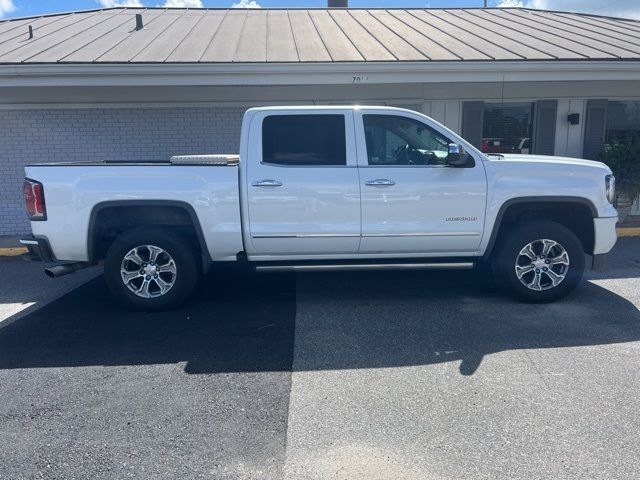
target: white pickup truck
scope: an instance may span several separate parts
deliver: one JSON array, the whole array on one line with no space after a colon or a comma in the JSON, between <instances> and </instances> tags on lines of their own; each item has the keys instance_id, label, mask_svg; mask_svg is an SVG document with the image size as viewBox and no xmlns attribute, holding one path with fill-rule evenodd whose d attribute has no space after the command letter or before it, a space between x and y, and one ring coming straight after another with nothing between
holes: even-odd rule
<instances>
[{"instance_id":1,"label":"white pickup truck","mask_svg":"<svg viewBox=\"0 0 640 480\"><path fill-rule=\"evenodd\" d=\"M586 252L596 265L616 242L615 180L607 166L595 161L527 155L485 155L435 120L414 111L384 107L313 107L257 107L244 113L239 155L179 156L155 163L112 163L98 162L27 165L24 195L33 235L22 240L34 258L61 264L45 269L49 276L59 276L87 266L103 263L106 283L117 298L133 307L152 310L172 307L184 301L212 262L241 262L261 271L282 271L398 269L464 269L479 266L491 273L518 300L547 303L565 296L575 288L583 275Z\"/></svg>"}]
</instances>

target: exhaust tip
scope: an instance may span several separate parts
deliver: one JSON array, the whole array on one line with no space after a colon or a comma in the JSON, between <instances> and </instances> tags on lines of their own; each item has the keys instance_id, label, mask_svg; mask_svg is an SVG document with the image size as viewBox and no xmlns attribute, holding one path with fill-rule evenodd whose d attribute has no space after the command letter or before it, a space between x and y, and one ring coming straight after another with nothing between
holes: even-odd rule
<instances>
[{"instance_id":1,"label":"exhaust tip","mask_svg":"<svg viewBox=\"0 0 640 480\"><path fill-rule=\"evenodd\" d=\"M78 262L76 263L68 263L54 266L44 269L44 273L51 278L56 278L65 275L70 274L78 270L89 267L91 263L85 262Z\"/></svg>"}]
</instances>

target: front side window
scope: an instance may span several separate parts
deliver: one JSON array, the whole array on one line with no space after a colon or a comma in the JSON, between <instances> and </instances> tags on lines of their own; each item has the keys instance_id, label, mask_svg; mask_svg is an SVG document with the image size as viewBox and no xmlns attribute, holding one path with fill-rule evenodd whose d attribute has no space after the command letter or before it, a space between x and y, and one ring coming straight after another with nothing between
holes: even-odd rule
<instances>
[{"instance_id":1,"label":"front side window","mask_svg":"<svg viewBox=\"0 0 640 480\"><path fill-rule=\"evenodd\" d=\"M450 140L425 124L410 118L392 115L363 115L368 161L368 165L445 165Z\"/></svg>"},{"instance_id":2,"label":"front side window","mask_svg":"<svg viewBox=\"0 0 640 480\"><path fill-rule=\"evenodd\" d=\"M262 131L263 163L281 165L312 166L346 166L345 116L341 114L322 114L306 115L270 115L263 120Z\"/></svg>"}]
</instances>

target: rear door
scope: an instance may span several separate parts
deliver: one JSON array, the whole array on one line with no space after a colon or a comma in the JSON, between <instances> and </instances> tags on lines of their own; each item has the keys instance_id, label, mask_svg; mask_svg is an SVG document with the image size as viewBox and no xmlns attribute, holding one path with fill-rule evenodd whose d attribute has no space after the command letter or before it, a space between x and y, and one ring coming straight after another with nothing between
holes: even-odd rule
<instances>
[{"instance_id":1,"label":"rear door","mask_svg":"<svg viewBox=\"0 0 640 480\"><path fill-rule=\"evenodd\" d=\"M258 111L251 122L246 181L249 232L253 255L272 255L276 256L350 254L358 252L361 231L360 198L353 117L351 109L335 109Z\"/></svg>"}]
</instances>

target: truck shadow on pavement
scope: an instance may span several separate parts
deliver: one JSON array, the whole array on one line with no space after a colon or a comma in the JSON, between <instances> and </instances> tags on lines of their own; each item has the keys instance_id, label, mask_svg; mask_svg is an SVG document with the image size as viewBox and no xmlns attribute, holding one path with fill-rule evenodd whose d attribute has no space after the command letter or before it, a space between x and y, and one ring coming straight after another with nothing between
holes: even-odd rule
<instances>
[{"instance_id":1,"label":"truck shadow on pavement","mask_svg":"<svg viewBox=\"0 0 640 480\"><path fill-rule=\"evenodd\" d=\"M127 312L117 305L107 293L102 276L93 280L65 296L0 330L0 369L186 363L185 372L192 374L398 367L460 361L460 374L473 374L486 355L504 350L572 347L638 341L640 337L640 311L625 298L587 281L565 300L549 305L519 304L499 294L481 292L470 273L381 272L328 274L278 275L214 272L205 278L192 299L179 310L156 313Z\"/></svg>"}]
</instances>

